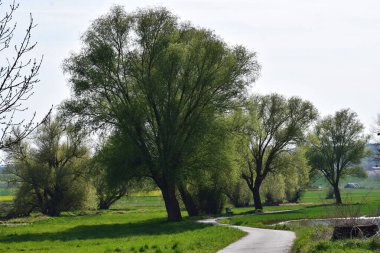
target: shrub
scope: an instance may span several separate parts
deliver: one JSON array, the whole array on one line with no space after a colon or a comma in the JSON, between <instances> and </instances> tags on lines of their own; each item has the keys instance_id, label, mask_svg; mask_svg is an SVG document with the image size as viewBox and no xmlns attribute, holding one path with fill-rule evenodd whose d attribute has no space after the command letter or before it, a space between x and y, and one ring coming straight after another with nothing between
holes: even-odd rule
<instances>
[{"instance_id":1,"label":"shrub","mask_svg":"<svg viewBox=\"0 0 380 253\"><path fill-rule=\"evenodd\" d=\"M78 125L70 124L66 124L58 117L54 119L49 118L40 126L30 142L22 142L12 147L9 154L10 164L7 168L7 173L15 175L10 179L16 182L19 186L14 203L14 207L9 215L17 216L28 215L31 211L36 210L51 216L57 216L63 211L78 209L84 206L87 195L87 183L84 177L86 169L88 165L88 151L84 144L85 139L84 133Z\"/></svg>"},{"instance_id":2,"label":"shrub","mask_svg":"<svg viewBox=\"0 0 380 253\"><path fill-rule=\"evenodd\" d=\"M248 206L251 199L252 199L250 190L245 182L241 180L238 180L240 181L234 183L232 182L228 184L224 191L225 194L231 203L236 207L243 207Z\"/></svg>"},{"instance_id":3,"label":"shrub","mask_svg":"<svg viewBox=\"0 0 380 253\"><path fill-rule=\"evenodd\" d=\"M205 186L200 186L195 194L195 200L196 204L198 207L201 214L220 214L222 211L225 204L225 197L222 188L216 187Z\"/></svg>"}]
</instances>

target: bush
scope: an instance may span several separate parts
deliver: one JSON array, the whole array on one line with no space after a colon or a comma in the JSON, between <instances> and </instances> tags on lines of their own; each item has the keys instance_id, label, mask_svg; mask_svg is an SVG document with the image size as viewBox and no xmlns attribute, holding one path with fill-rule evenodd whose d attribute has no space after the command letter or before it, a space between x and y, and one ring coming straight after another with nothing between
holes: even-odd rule
<instances>
[{"instance_id":1,"label":"bush","mask_svg":"<svg viewBox=\"0 0 380 253\"><path fill-rule=\"evenodd\" d=\"M201 214L220 214L222 211L224 207L225 203L225 197L223 192L221 188L212 187L208 186L200 186L195 194L195 200L196 204L198 207Z\"/></svg>"},{"instance_id":2,"label":"bush","mask_svg":"<svg viewBox=\"0 0 380 253\"><path fill-rule=\"evenodd\" d=\"M248 206L250 201L252 197L251 193L247 185L243 180L239 180L239 181L235 183L231 182L231 184L227 185L227 186L224 191L225 194L231 203L236 207L244 207Z\"/></svg>"},{"instance_id":3,"label":"bush","mask_svg":"<svg viewBox=\"0 0 380 253\"><path fill-rule=\"evenodd\" d=\"M7 173L14 175L11 180L15 182L20 186L16 194L13 210L9 214L9 216L20 216L29 215L33 210L37 210L47 215L53 216L57 216L63 211L73 210L82 208L85 204L88 195L85 174L88 164L88 151L84 144L85 139L84 133L79 126L71 124L65 124L61 118L48 118L37 130L31 142L22 142L12 147L9 154L10 164L7 168Z\"/></svg>"},{"instance_id":4,"label":"bush","mask_svg":"<svg viewBox=\"0 0 380 253\"><path fill-rule=\"evenodd\" d=\"M282 203L285 199L286 198L285 191L285 184L283 176L280 174L276 175L269 175L264 182L262 188L262 194L264 195L265 201L268 204L275 204Z\"/></svg>"}]
</instances>

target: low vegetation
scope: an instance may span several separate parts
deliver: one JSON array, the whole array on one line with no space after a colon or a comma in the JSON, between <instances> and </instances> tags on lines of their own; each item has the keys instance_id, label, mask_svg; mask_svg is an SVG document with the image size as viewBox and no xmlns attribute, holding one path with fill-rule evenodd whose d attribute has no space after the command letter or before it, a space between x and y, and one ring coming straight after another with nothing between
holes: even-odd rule
<instances>
[{"instance_id":1,"label":"low vegetation","mask_svg":"<svg viewBox=\"0 0 380 253\"><path fill-rule=\"evenodd\" d=\"M35 252L144 252L197 252L201 253L208 252L215 252L244 235L244 232L229 228L201 224L190 221L184 221L177 223L166 222L163 201L158 197L131 197L120 200L111 210L100 212L96 211L88 212L66 212L60 217L50 218L46 216L41 216L12 220L0 226L0 252L18 252L22 251Z\"/></svg>"},{"instance_id":2,"label":"low vegetation","mask_svg":"<svg viewBox=\"0 0 380 253\"><path fill-rule=\"evenodd\" d=\"M324 227L320 226L318 227L305 227L299 228L295 230L297 237L294 243L292 251L294 253L323 253L347 253L345 252L354 253L380 252L380 238L377 236L371 238L363 239L351 239L331 241L332 230L334 230L330 227Z\"/></svg>"},{"instance_id":3,"label":"low vegetation","mask_svg":"<svg viewBox=\"0 0 380 253\"><path fill-rule=\"evenodd\" d=\"M350 204L336 206L333 200L325 200L324 197L327 191L317 190L310 190L305 193L302 199L303 203L296 205L286 205L266 207L266 212L277 211L276 213L253 214L248 216L232 217L228 219L221 220L221 222L235 225L239 225L263 228L292 230L296 232L297 238L294 243L293 252L297 253L318 252L380 252L380 239L377 235L371 238L363 239L332 240L333 227L329 226L322 226L320 225L312 226L301 223L286 224L277 224L283 221L307 219L312 219L327 218L349 216L379 216L380 189L345 189L341 191L343 201ZM233 211L237 214L246 214L253 213L251 208L240 208Z\"/></svg>"}]
</instances>

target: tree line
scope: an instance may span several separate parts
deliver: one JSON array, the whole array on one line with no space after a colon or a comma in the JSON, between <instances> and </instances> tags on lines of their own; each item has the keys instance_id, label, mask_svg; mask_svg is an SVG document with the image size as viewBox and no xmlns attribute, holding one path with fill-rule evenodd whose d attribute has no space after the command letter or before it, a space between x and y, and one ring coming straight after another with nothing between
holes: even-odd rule
<instances>
[{"instance_id":1,"label":"tree line","mask_svg":"<svg viewBox=\"0 0 380 253\"><path fill-rule=\"evenodd\" d=\"M182 22L165 8L145 9L130 13L118 6L94 21L82 38L83 45L80 51L71 55L64 63L64 71L69 75L72 97L61 104L55 116L49 115L34 129L17 127L3 131L11 140L7 146L8 172L13 175L11 179L18 189L10 216L27 215L36 210L55 217L63 211L87 207L90 194L95 196L97 209L106 209L133 189L140 189L153 185L161 191L169 221L181 221L181 205L185 208L190 216L221 213L227 198L236 206L248 205L252 199L256 210L263 210L263 198L266 203L276 203L283 201L298 202L311 177L323 175L332 186L337 204L342 204L339 189L340 178L350 174L360 174L359 162L366 154L365 147L368 137L363 134L363 127L355 113L348 109L343 109L330 116L319 118L317 109L310 102L297 97L286 98L278 94L247 96L250 85L259 77L261 68L255 53L242 46L230 46L212 31ZM102 138L94 152L89 147L88 136L94 133ZM25 78L27 87L32 82ZM32 70L31 80L36 76Z\"/></svg>"}]
</instances>

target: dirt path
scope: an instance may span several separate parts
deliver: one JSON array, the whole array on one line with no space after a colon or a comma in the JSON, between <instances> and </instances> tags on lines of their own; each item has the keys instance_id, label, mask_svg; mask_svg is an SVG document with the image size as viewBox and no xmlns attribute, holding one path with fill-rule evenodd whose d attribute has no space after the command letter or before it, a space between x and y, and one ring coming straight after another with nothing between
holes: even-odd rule
<instances>
[{"instance_id":1,"label":"dirt path","mask_svg":"<svg viewBox=\"0 0 380 253\"><path fill-rule=\"evenodd\" d=\"M289 253L291 249L293 242L296 237L294 232L277 230L265 229L254 228L250 227L221 224L216 221L219 219L229 218L227 217L221 217L217 218L214 218L202 220L198 222L231 227L239 229L248 233L246 236L235 242L221 250L217 253L282 253Z\"/></svg>"}]
</instances>

